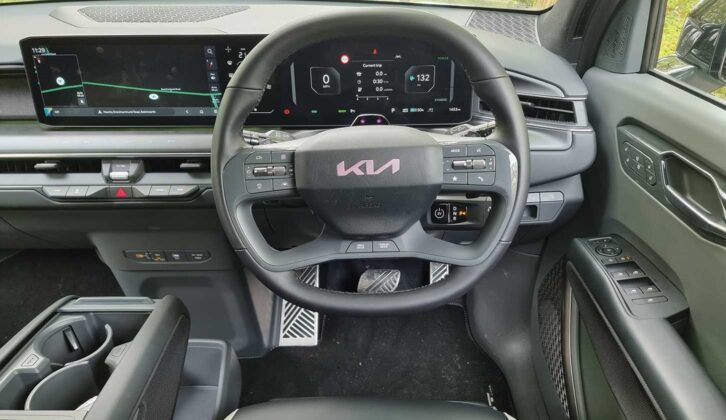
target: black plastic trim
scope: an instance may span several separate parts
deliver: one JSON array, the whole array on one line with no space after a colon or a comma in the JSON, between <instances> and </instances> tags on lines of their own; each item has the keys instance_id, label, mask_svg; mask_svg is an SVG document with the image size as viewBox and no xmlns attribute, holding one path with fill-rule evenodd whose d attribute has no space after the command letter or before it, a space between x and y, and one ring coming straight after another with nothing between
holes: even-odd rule
<instances>
[{"instance_id":1,"label":"black plastic trim","mask_svg":"<svg viewBox=\"0 0 726 420\"><path fill-rule=\"evenodd\" d=\"M573 288L584 289L591 297L642 384L652 396L654 403L667 419L683 419L720 418L726 411L726 401L694 354L670 322L683 314L683 310L674 312L669 316L635 317L626 310L621 301L621 296L598 262L589 251L583 240L576 240L568 255L568 279Z\"/></svg>"}]
</instances>

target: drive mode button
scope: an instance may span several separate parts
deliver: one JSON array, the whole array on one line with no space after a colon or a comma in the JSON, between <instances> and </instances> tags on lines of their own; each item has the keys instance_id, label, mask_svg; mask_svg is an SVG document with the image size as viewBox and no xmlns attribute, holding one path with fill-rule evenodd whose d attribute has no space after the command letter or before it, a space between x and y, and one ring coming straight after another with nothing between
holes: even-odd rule
<instances>
[{"instance_id":1,"label":"drive mode button","mask_svg":"<svg viewBox=\"0 0 726 420\"><path fill-rule=\"evenodd\" d=\"M347 250L348 253L368 253L372 252L372 241L356 241L351 243Z\"/></svg>"},{"instance_id":2,"label":"drive mode button","mask_svg":"<svg viewBox=\"0 0 726 420\"><path fill-rule=\"evenodd\" d=\"M373 252L395 252L400 251L396 245L393 241L387 240L389 241L373 241Z\"/></svg>"}]
</instances>

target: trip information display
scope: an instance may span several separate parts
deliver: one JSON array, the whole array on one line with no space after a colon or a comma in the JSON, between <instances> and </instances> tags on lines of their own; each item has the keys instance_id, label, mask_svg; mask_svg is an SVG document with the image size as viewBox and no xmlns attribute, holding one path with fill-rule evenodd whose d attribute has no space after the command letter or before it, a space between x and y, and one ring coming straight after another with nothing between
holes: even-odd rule
<instances>
[{"instance_id":1,"label":"trip information display","mask_svg":"<svg viewBox=\"0 0 726 420\"><path fill-rule=\"evenodd\" d=\"M29 38L20 42L39 120L48 125L72 126L155 125L212 125L225 89L235 70L263 36L259 35L213 36L145 36ZM376 37L328 40L301 50L280 64L268 83L263 99L247 121L247 125L326 127L365 122L365 116L373 114L375 123L418 125L450 125L468 121L471 116L471 89L465 73L449 56L424 43L405 38Z\"/></svg>"}]
</instances>

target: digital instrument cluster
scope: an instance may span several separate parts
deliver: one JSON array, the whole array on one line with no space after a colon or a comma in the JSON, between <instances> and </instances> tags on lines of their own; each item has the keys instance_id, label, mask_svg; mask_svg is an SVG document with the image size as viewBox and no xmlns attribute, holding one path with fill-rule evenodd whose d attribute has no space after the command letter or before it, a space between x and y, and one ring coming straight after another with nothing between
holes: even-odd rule
<instances>
[{"instance_id":1,"label":"digital instrument cluster","mask_svg":"<svg viewBox=\"0 0 726 420\"><path fill-rule=\"evenodd\" d=\"M226 87L236 69L263 36L259 35L213 35L209 36L145 36L28 38L20 41L38 117L42 123L59 126L172 125L212 125ZM268 83L262 100L247 120L246 125L289 127L325 127L358 124L450 125L468 121L471 116L471 88L465 73L446 53L419 41L402 37L341 38L322 42L302 49L280 64Z\"/></svg>"}]
</instances>

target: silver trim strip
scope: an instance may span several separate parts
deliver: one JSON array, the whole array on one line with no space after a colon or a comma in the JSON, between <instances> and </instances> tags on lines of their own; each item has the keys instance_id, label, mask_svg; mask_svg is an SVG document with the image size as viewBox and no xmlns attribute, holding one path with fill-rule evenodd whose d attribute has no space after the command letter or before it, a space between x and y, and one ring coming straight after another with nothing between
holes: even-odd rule
<instances>
[{"instance_id":1,"label":"silver trim strip","mask_svg":"<svg viewBox=\"0 0 726 420\"><path fill-rule=\"evenodd\" d=\"M62 153L0 153L0 159L25 158L57 158L100 157L123 158L164 157L207 157L211 156L211 152L83 152L79 153L67 152Z\"/></svg>"}]
</instances>

